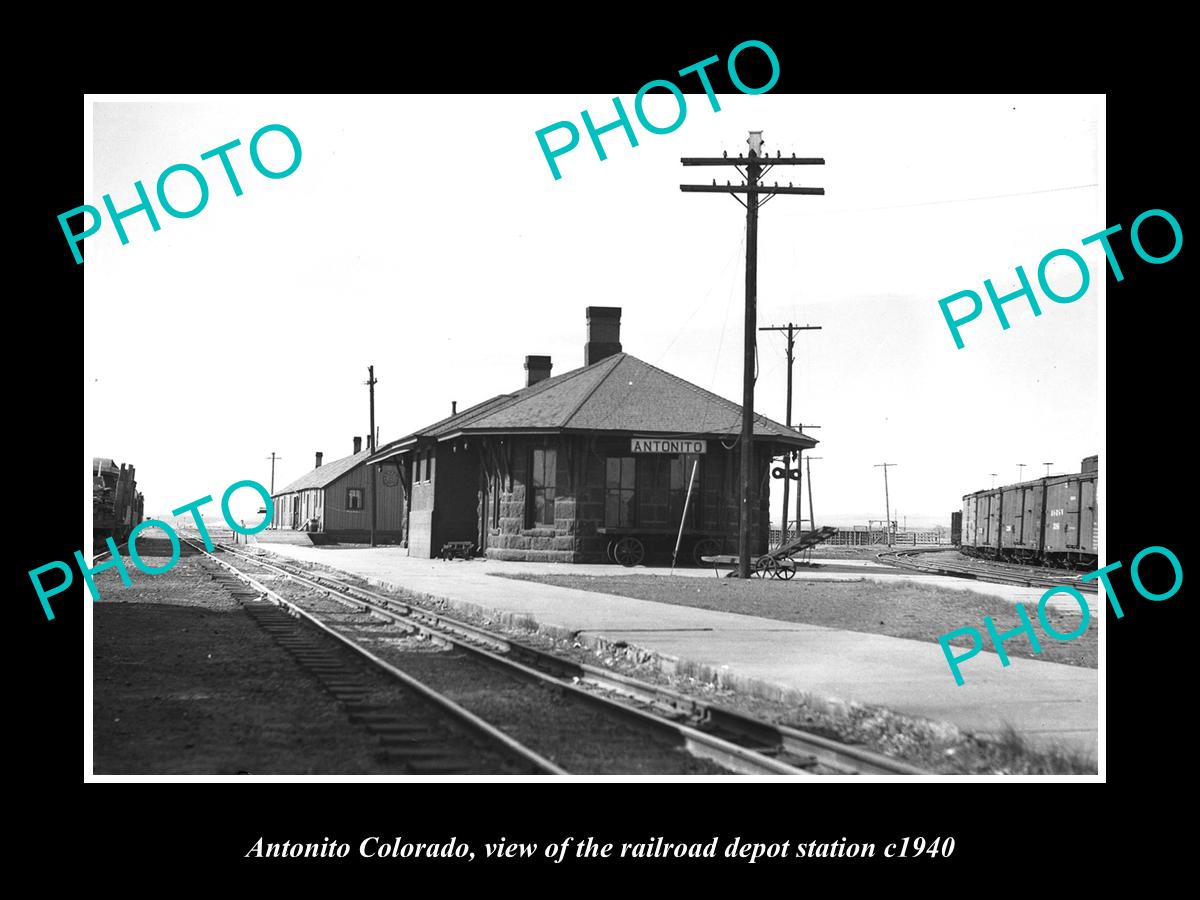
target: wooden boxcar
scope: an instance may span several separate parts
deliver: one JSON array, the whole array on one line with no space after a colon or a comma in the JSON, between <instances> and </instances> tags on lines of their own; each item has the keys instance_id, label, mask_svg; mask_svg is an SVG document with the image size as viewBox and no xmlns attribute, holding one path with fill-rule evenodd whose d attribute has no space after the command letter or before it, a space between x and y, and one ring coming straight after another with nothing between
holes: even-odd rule
<instances>
[{"instance_id":1,"label":"wooden boxcar","mask_svg":"<svg viewBox=\"0 0 1200 900\"><path fill-rule=\"evenodd\" d=\"M1057 566L1094 568L1098 558L1097 456L1084 459L1079 473L1052 476L964 495L963 502L961 549L970 554L1014 561Z\"/></svg>"}]
</instances>

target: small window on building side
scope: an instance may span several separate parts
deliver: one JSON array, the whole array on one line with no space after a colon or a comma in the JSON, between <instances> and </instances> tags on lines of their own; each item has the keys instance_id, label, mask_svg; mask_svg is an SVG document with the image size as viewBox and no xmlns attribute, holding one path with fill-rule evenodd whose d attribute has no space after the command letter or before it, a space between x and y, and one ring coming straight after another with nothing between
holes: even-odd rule
<instances>
[{"instance_id":1,"label":"small window on building side","mask_svg":"<svg viewBox=\"0 0 1200 900\"><path fill-rule=\"evenodd\" d=\"M346 510L363 510L363 489L359 488L347 488Z\"/></svg>"},{"instance_id":2,"label":"small window on building side","mask_svg":"<svg viewBox=\"0 0 1200 900\"><path fill-rule=\"evenodd\" d=\"M554 525L554 514L557 454L555 447L533 448L531 453L527 495L528 496L526 522L528 528Z\"/></svg>"},{"instance_id":3,"label":"small window on building side","mask_svg":"<svg viewBox=\"0 0 1200 900\"><path fill-rule=\"evenodd\" d=\"M492 487L493 485L491 516L492 518L492 527L496 529L500 528L500 510L501 488L501 475L498 473L492 476Z\"/></svg>"}]
</instances>

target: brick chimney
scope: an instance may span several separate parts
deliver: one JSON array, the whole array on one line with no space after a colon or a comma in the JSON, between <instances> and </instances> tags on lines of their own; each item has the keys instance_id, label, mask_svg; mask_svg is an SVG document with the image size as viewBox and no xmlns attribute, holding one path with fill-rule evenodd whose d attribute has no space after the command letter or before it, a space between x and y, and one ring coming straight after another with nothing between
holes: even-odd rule
<instances>
[{"instance_id":1,"label":"brick chimney","mask_svg":"<svg viewBox=\"0 0 1200 900\"><path fill-rule=\"evenodd\" d=\"M524 366L527 372L527 387L545 380L551 377L552 363L550 356L526 356Z\"/></svg>"},{"instance_id":2,"label":"brick chimney","mask_svg":"<svg viewBox=\"0 0 1200 900\"><path fill-rule=\"evenodd\" d=\"M315 453L315 468L321 467L323 460L323 454L320 450Z\"/></svg>"},{"instance_id":3,"label":"brick chimney","mask_svg":"<svg viewBox=\"0 0 1200 900\"><path fill-rule=\"evenodd\" d=\"M591 365L623 351L620 341L620 329L621 307L587 307L586 311L588 327L587 341L585 345L585 365Z\"/></svg>"},{"instance_id":4,"label":"brick chimney","mask_svg":"<svg viewBox=\"0 0 1200 900\"><path fill-rule=\"evenodd\" d=\"M362 450L362 440L361 436L354 436L353 441L353 452L355 455L359 454Z\"/></svg>"}]
</instances>

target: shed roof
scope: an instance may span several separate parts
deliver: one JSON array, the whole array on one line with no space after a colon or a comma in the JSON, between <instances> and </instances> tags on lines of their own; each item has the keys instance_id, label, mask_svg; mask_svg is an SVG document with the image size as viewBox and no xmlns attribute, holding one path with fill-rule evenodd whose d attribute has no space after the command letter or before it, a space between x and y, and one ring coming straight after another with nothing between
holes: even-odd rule
<instances>
[{"instance_id":1,"label":"shed roof","mask_svg":"<svg viewBox=\"0 0 1200 900\"><path fill-rule=\"evenodd\" d=\"M499 395L382 447L380 453L391 456L422 437L441 439L461 434L547 430L611 431L690 435L738 435L741 427L741 406L626 353L619 353L598 362L543 381L510 394ZM761 415L755 415L755 435L806 447L815 446L817 440Z\"/></svg>"},{"instance_id":2,"label":"shed roof","mask_svg":"<svg viewBox=\"0 0 1200 900\"><path fill-rule=\"evenodd\" d=\"M371 450L364 450L359 453L326 463L318 467L275 492L272 496L275 497L304 490L318 489L323 488L366 461L371 454Z\"/></svg>"}]
</instances>

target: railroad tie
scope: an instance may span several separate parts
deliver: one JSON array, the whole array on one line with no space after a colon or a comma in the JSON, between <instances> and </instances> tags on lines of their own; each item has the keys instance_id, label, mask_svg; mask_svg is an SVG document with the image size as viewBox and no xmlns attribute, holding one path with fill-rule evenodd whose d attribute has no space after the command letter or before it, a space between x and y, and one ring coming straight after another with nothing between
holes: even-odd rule
<instances>
[{"instance_id":1,"label":"railroad tie","mask_svg":"<svg viewBox=\"0 0 1200 900\"><path fill-rule=\"evenodd\" d=\"M274 603L262 599L260 594L238 579L222 573L211 575L212 580L240 604L250 618L259 626L331 695L339 702L351 724L362 727L379 741L383 760L400 765L412 774L453 774L473 772L475 764L456 747L462 738L443 732L433 718L405 707L402 715L395 707L368 703L369 690L356 667L346 662L339 649L307 631L302 622ZM270 746L287 746L293 741L294 729L285 723L269 723L262 728L263 741ZM344 618L356 620L354 630L367 630L385 623L360 621L365 609L346 614Z\"/></svg>"}]
</instances>

